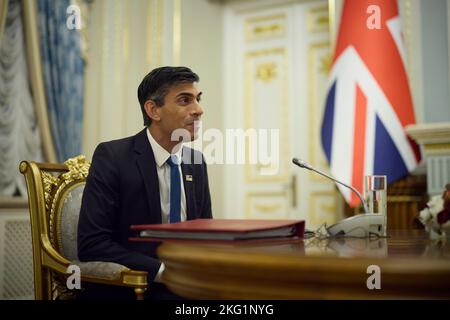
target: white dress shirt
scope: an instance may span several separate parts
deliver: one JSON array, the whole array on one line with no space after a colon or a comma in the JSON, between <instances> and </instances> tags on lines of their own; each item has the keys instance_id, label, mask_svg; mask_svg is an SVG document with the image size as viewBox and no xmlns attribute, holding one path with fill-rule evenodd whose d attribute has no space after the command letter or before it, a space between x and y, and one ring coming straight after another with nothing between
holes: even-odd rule
<instances>
[{"instance_id":1,"label":"white dress shirt","mask_svg":"<svg viewBox=\"0 0 450 320\"><path fill-rule=\"evenodd\" d=\"M152 136L148 128L147 130L147 135L152 148L156 163L159 185L160 199L162 219L162 223L169 223L170 211L170 190L171 168L166 162L171 155L167 150L160 146ZM181 186L181 221L186 221L186 198L184 189L183 176L181 166L178 166ZM176 152L173 154L181 165L182 158L182 143L176 146Z\"/></svg>"},{"instance_id":2,"label":"white dress shirt","mask_svg":"<svg viewBox=\"0 0 450 320\"><path fill-rule=\"evenodd\" d=\"M170 180L171 176L170 172L171 168L166 162L171 155L169 152L159 145L153 137L147 128L147 136L153 151L154 156L156 163L159 185L160 199L162 219L162 223L170 223ZM178 166L179 170L181 187L181 210L180 215L181 217L181 221L186 221L186 199L185 195L182 171L181 166ZM176 152L173 154L178 160L181 165L182 157L182 145L181 143L175 147ZM160 268L154 280L156 282L161 282L161 277L165 267L162 261Z\"/></svg>"}]
</instances>

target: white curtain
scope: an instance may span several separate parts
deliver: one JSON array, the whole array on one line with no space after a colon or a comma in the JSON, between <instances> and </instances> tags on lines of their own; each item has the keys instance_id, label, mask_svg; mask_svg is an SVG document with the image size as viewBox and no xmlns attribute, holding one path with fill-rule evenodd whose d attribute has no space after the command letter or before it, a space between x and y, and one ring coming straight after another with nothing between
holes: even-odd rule
<instances>
[{"instance_id":1,"label":"white curtain","mask_svg":"<svg viewBox=\"0 0 450 320\"><path fill-rule=\"evenodd\" d=\"M24 180L18 169L19 161L26 159L30 159L38 161L42 161L41 141L29 82L22 16L22 4L20 0L9 0L3 34L0 43L0 196L26 195L26 189Z\"/></svg>"}]
</instances>

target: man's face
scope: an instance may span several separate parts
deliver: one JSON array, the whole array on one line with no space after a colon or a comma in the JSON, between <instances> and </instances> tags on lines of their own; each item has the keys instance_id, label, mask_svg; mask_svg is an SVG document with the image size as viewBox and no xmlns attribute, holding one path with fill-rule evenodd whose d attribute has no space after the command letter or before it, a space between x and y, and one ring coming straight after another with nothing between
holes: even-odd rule
<instances>
[{"instance_id":1,"label":"man's face","mask_svg":"<svg viewBox=\"0 0 450 320\"><path fill-rule=\"evenodd\" d=\"M175 129L184 129L188 131L190 135L190 140L194 140L198 137L198 133L201 117L204 111L200 104L200 100L202 92L198 91L197 83L181 83L170 88L164 99L164 105L158 109L161 119L160 126L164 133L171 136Z\"/></svg>"}]
</instances>

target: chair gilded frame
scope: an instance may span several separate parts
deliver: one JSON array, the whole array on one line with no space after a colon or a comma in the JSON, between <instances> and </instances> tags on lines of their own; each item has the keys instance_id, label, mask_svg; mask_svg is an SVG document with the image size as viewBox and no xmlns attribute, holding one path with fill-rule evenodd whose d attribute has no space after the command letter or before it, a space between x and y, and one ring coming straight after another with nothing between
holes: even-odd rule
<instances>
[{"instance_id":1,"label":"chair gilded frame","mask_svg":"<svg viewBox=\"0 0 450 320\"><path fill-rule=\"evenodd\" d=\"M35 300L69 299L76 296L76 291L67 289L66 280L72 273L68 271L68 267L79 262L69 261L61 252L61 209L66 195L76 187L84 184L89 170L90 163L86 161L84 156L79 156L67 160L64 164L54 163L38 163L31 161L21 161L20 166L20 171L25 177L27 187L31 226L33 255L34 273ZM147 286L147 272L131 270L123 266L106 262L81 262L85 267L94 264L98 267L115 265L117 271L117 266L121 267L118 274L111 275L99 274L83 274L83 268L81 274L81 281L134 288L137 300L142 300Z\"/></svg>"}]
</instances>

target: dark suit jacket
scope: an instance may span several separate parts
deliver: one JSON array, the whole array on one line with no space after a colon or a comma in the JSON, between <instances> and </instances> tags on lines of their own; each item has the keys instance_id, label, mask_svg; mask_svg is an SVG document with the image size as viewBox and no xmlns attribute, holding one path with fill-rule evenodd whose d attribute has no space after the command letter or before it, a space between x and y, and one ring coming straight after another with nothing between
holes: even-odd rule
<instances>
[{"instance_id":1,"label":"dark suit jacket","mask_svg":"<svg viewBox=\"0 0 450 320\"><path fill-rule=\"evenodd\" d=\"M129 229L130 225L137 224L156 224L161 223L161 213L159 185L154 155L146 133L145 128L135 136L99 144L94 153L89 173L84 190L78 226L78 253L80 261L106 261L119 263L133 269L147 271L149 280L153 279L159 270L160 263L155 254L156 244L129 242L128 238L134 235ZM206 218L212 218L210 196L206 164L201 153L183 146L183 158L182 169L186 200L187 219ZM193 158L199 159L200 164L191 163L187 165L189 155ZM192 175L192 181L186 181L185 175Z\"/></svg>"}]
</instances>

